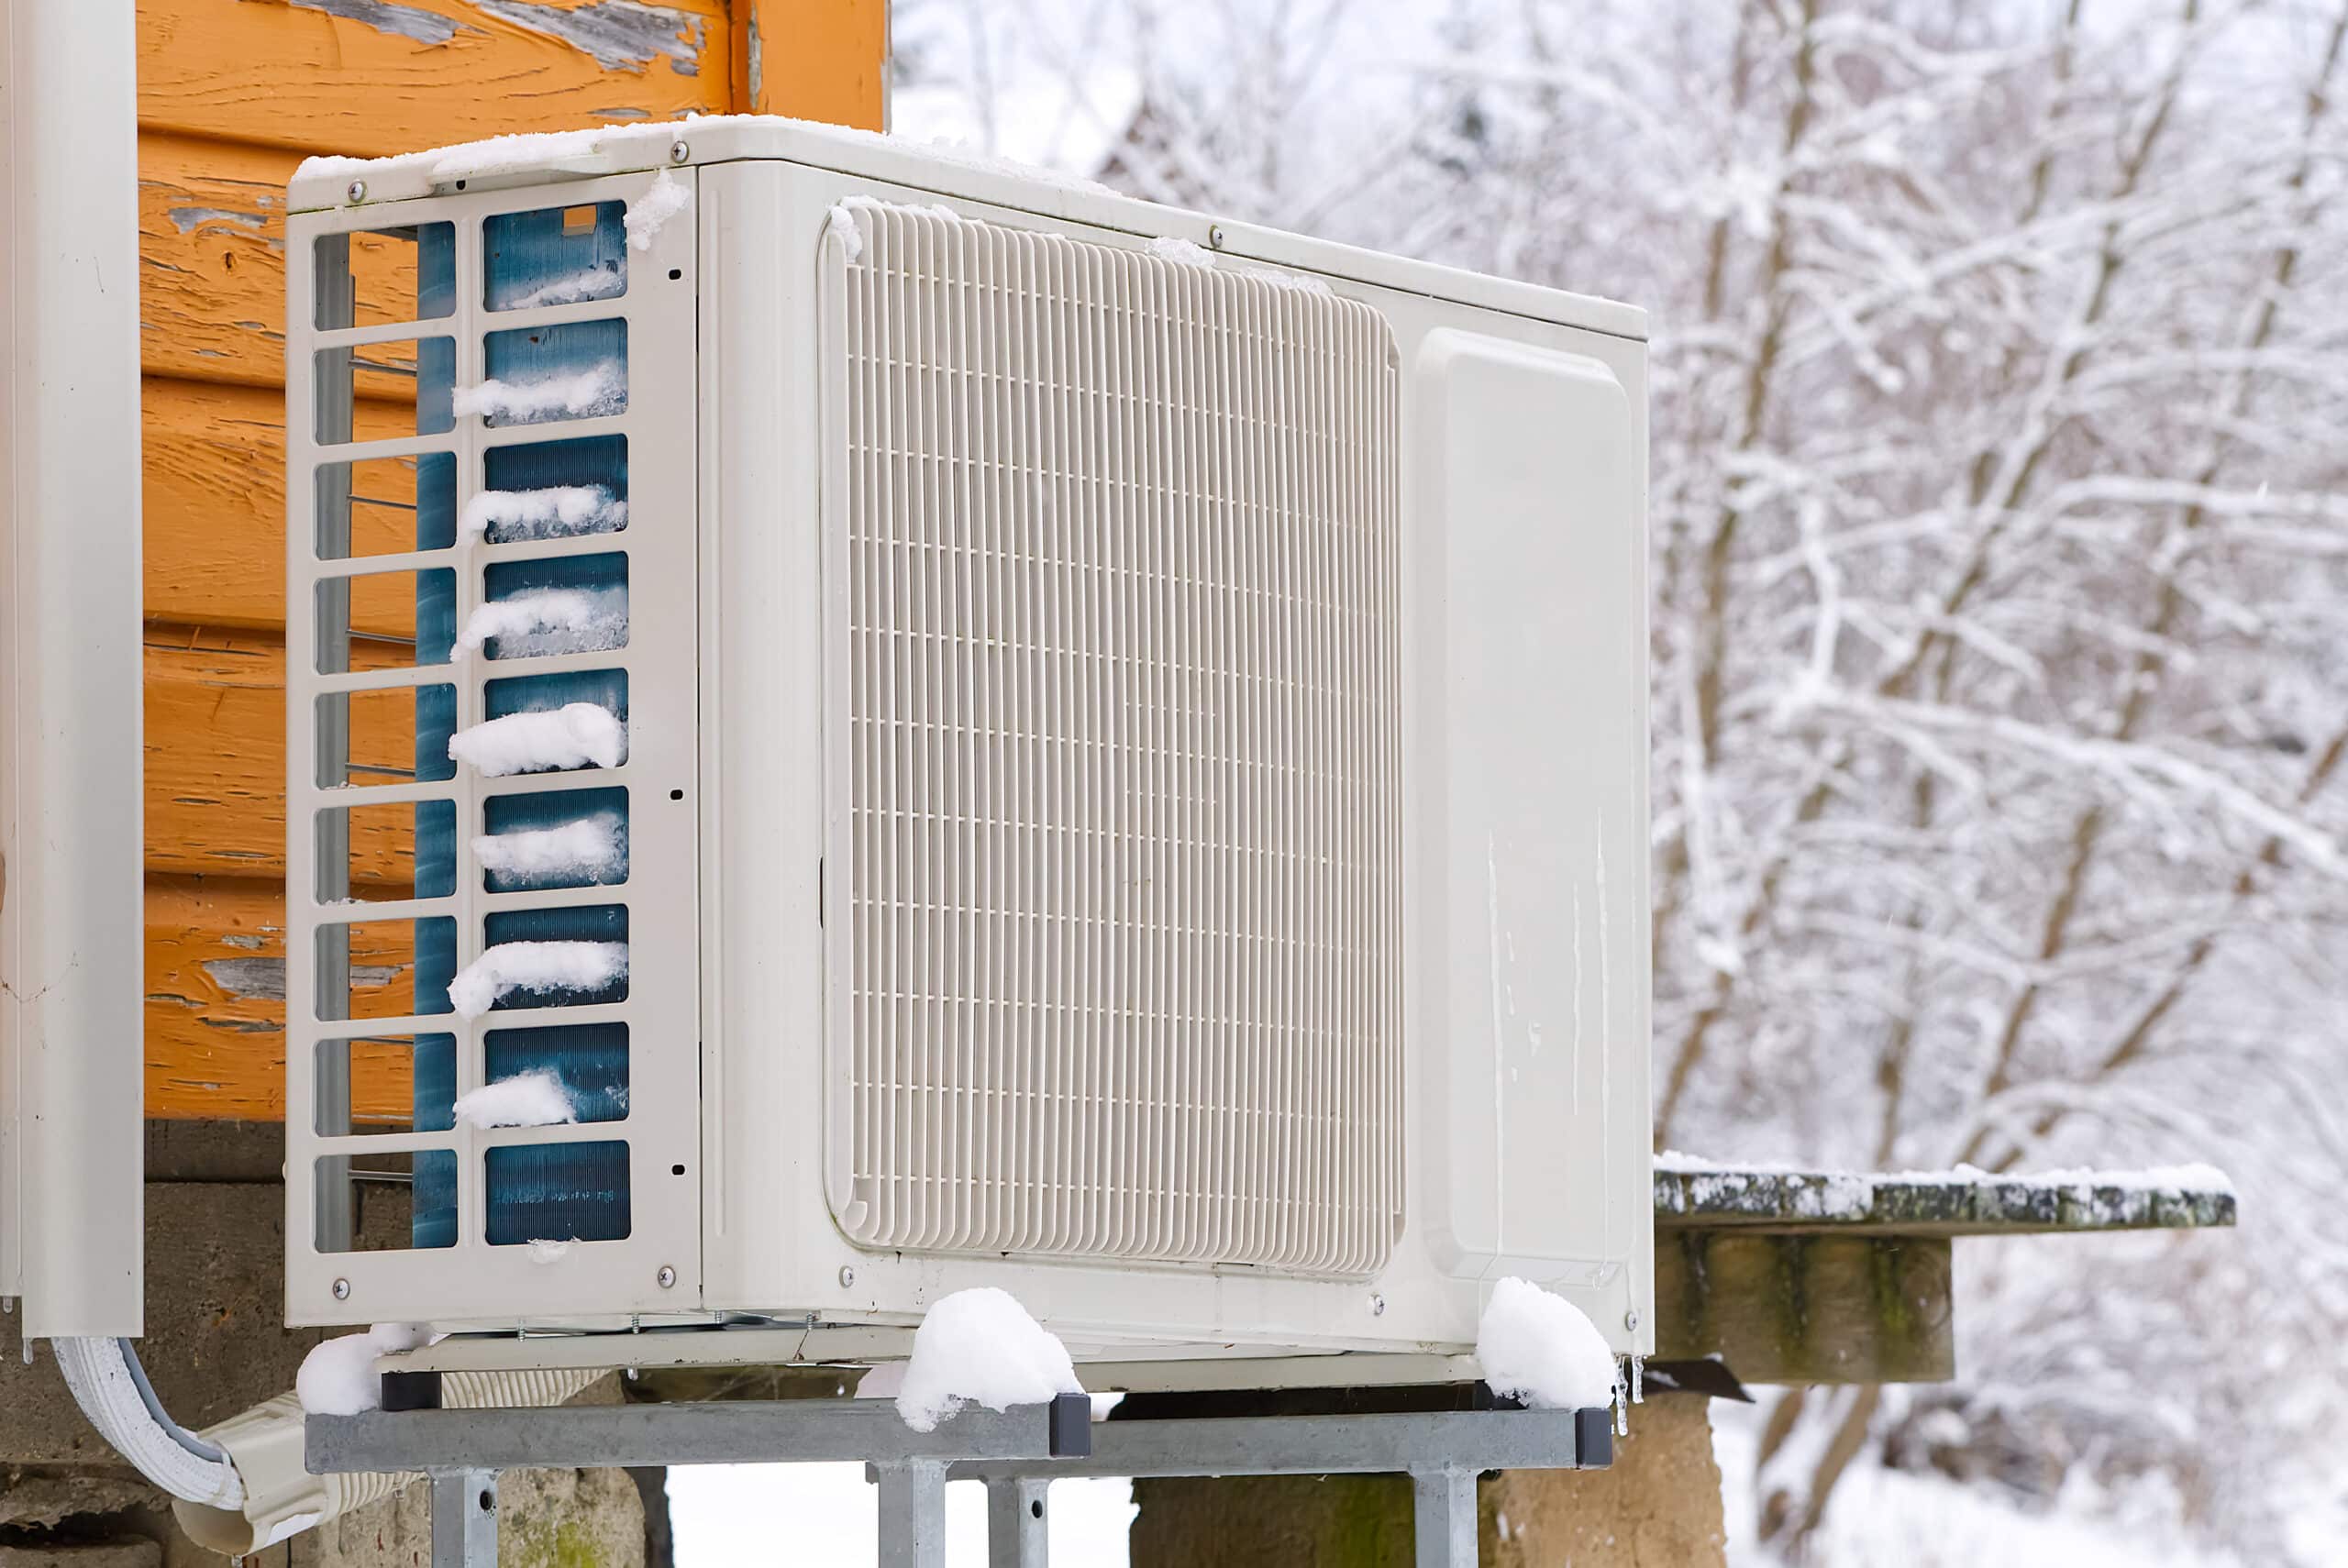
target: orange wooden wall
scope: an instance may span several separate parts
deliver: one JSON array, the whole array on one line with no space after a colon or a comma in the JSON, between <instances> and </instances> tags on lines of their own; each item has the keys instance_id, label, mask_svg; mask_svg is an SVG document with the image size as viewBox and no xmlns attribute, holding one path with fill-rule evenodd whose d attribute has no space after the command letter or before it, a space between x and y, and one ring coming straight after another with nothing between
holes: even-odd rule
<instances>
[{"instance_id":1,"label":"orange wooden wall","mask_svg":"<svg viewBox=\"0 0 2348 1568\"><path fill-rule=\"evenodd\" d=\"M316 151L374 156L489 135L720 112L770 112L880 127L886 0L660 0L597 15L595 0L336 0L331 14L319 0L140 0L138 35L141 292L145 465L147 1111L161 1118L283 1118L283 185L302 156Z\"/></svg>"}]
</instances>

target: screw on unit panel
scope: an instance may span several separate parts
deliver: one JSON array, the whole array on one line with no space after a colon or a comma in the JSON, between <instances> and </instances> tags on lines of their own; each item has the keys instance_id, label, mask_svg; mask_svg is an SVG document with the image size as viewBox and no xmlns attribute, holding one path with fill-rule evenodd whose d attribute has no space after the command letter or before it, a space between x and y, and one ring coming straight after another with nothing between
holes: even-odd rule
<instances>
[{"instance_id":1,"label":"screw on unit panel","mask_svg":"<svg viewBox=\"0 0 2348 1568\"><path fill-rule=\"evenodd\" d=\"M367 188L363 180L353 180L347 188L347 197L349 202L354 204L361 202L365 196Z\"/></svg>"},{"instance_id":2,"label":"screw on unit panel","mask_svg":"<svg viewBox=\"0 0 2348 1568\"><path fill-rule=\"evenodd\" d=\"M677 1274L673 1266L663 1264L657 1270L656 1280L659 1286L664 1289L672 1288L677 1282Z\"/></svg>"},{"instance_id":3,"label":"screw on unit panel","mask_svg":"<svg viewBox=\"0 0 2348 1568\"><path fill-rule=\"evenodd\" d=\"M332 1282L331 1294L336 1300L344 1300L349 1297L351 1288L348 1278L337 1278Z\"/></svg>"},{"instance_id":4,"label":"screw on unit panel","mask_svg":"<svg viewBox=\"0 0 2348 1568\"><path fill-rule=\"evenodd\" d=\"M1624 1319L1624 1325L1627 1331L1634 1331L1638 1329L1641 1320L1640 1314L1634 1307L1625 1312Z\"/></svg>"},{"instance_id":5,"label":"screw on unit panel","mask_svg":"<svg viewBox=\"0 0 2348 1568\"><path fill-rule=\"evenodd\" d=\"M844 1265L838 1271L838 1282L843 1288L851 1287L855 1280L855 1272L851 1266Z\"/></svg>"},{"instance_id":6,"label":"screw on unit panel","mask_svg":"<svg viewBox=\"0 0 2348 1568\"><path fill-rule=\"evenodd\" d=\"M670 161L675 164L683 164L690 159L690 149L687 141L681 139L672 143L669 152Z\"/></svg>"},{"instance_id":7,"label":"screw on unit panel","mask_svg":"<svg viewBox=\"0 0 2348 1568\"><path fill-rule=\"evenodd\" d=\"M1373 1316L1382 1316L1387 1307L1386 1298L1380 1294L1373 1294L1370 1298L1369 1309Z\"/></svg>"},{"instance_id":8,"label":"screw on unit panel","mask_svg":"<svg viewBox=\"0 0 2348 1568\"><path fill-rule=\"evenodd\" d=\"M1224 248L1226 240L1224 230L1219 224L1211 226L1209 233L1209 242L1212 248L1220 250Z\"/></svg>"}]
</instances>

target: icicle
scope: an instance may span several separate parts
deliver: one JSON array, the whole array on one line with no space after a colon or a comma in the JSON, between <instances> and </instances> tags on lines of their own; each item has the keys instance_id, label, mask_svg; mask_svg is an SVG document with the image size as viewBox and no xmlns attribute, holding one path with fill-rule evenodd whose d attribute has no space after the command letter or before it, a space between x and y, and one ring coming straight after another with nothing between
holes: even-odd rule
<instances>
[{"instance_id":1,"label":"icicle","mask_svg":"<svg viewBox=\"0 0 2348 1568\"><path fill-rule=\"evenodd\" d=\"M1614 1434L1619 1437L1626 1437L1628 1433L1627 1411L1629 1386L1620 1363L1618 1363L1612 1390L1612 1405Z\"/></svg>"},{"instance_id":2,"label":"icicle","mask_svg":"<svg viewBox=\"0 0 2348 1568\"><path fill-rule=\"evenodd\" d=\"M1644 1356L1634 1355L1630 1358L1631 1375L1631 1403L1635 1404L1644 1404Z\"/></svg>"}]
</instances>

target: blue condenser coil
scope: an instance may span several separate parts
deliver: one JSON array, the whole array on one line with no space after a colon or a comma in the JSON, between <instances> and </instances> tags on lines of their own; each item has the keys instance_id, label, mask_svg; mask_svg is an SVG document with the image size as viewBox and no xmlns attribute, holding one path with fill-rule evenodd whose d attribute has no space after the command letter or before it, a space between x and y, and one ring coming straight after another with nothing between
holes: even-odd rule
<instances>
[{"instance_id":1,"label":"blue condenser coil","mask_svg":"<svg viewBox=\"0 0 2348 1568\"><path fill-rule=\"evenodd\" d=\"M623 1141L502 1146L485 1160L486 1240L493 1244L624 1238L629 1231L629 1168ZM591 224L578 207L494 215L482 226L485 303L490 311L619 295L626 290L626 246L620 202L596 204ZM432 817L417 822L417 881L454 884L460 832L508 833L556 827L597 817L616 818L621 855L612 866L552 878L515 872L485 872L485 891L504 892L620 881L626 877L626 790L588 788L489 796L479 825ZM558 1075L581 1121L615 1121L626 1115L630 1055L625 1023L489 1029L484 1044L487 1082L544 1068ZM624 436L494 444L485 453L481 487L493 491L597 486L624 502L629 491ZM487 376L519 382L626 361L626 322L617 318L493 332L485 341ZM484 718L592 701L627 718L626 672L613 668L486 680ZM626 588L626 555L614 553L490 564L483 576L483 597L492 602L546 588ZM482 943L549 940L627 941L627 911L618 904L504 911L490 916ZM416 1041L412 1124L419 1131L449 1129L457 1088L455 1037L439 1034ZM413 1177L412 1244L419 1248L453 1245L458 1229L454 1162L418 1161ZM446 1012L459 958L452 927L443 922L419 932L414 985L416 1013ZM453 576L420 574L416 622L419 657L449 657L459 630ZM446 767L457 718L453 687L418 691L415 735L417 773ZM456 486L419 486L418 549L450 547L457 541ZM419 404L453 398L454 365L420 365ZM452 297L454 259L419 255L419 277ZM621 1000L625 979L602 991L566 993L571 1004ZM426 297L420 315L444 314L454 300ZM546 999L520 994L498 1006L530 1006ZM452 225L425 226L452 247Z\"/></svg>"}]
</instances>

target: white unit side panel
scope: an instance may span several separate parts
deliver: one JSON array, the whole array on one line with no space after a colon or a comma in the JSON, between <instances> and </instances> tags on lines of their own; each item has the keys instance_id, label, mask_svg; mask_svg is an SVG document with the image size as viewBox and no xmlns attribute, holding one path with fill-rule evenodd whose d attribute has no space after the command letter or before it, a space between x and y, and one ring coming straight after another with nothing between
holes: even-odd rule
<instances>
[{"instance_id":1,"label":"white unit side panel","mask_svg":"<svg viewBox=\"0 0 2348 1568\"><path fill-rule=\"evenodd\" d=\"M459 1325L625 1325L637 1318L696 1313L702 1301L698 835L697 235L690 215L662 224L626 255L624 293L560 286L509 308L487 309L484 222L494 215L640 201L655 176L644 174L362 205L293 217L288 233L288 1136L287 1320L293 1326L399 1320ZM382 782L322 783L316 758L334 740L321 696L453 685L459 732L487 717L490 683L521 676L604 676L626 672L626 755L620 764L491 777L464 763L445 781L402 778L393 767L352 771ZM322 993L337 965L363 966L327 939L342 922L453 919L459 970L480 957L500 913L625 908L628 954L625 998L566 1007L559 992L525 992L470 1021L451 1011L344 1021ZM485 489L493 453L541 444L616 438L625 439L626 527L493 540L459 526L453 547L340 558L319 547L319 518L339 462L389 460L416 473L435 455L453 456L459 512ZM320 590L381 571L454 571L456 626L467 625L500 565L617 555L626 560L626 643L491 658L484 647L434 665L321 647ZM475 388L487 377L488 334L548 332L624 320L626 407L590 402L577 415L497 425L466 414L446 432L374 436L363 401L349 445L319 439L322 363L347 348L369 370L371 346L453 337L455 384ZM387 1111L353 1054L348 1072L361 1115L346 1114L339 1052L320 1053L320 1042L359 1039L379 1061L381 1041L452 1033L459 1095L482 1086L490 1032L592 1025L626 1027L627 1074L617 1119L494 1129L368 1127ZM608 789L626 791L626 876L616 883L493 892L473 847L493 799ZM484 1171L494 1150L624 1143L627 1199L625 1234L552 1246L489 1241ZM322 235L412 231L445 221L454 227L454 312L430 319L317 329L315 247ZM321 813L430 801L454 803L454 892L356 905L338 902L349 871L330 860L353 820ZM322 1251L320 1163L345 1158L360 1170L401 1166L445 1151L456 1159L454 1244L405 1247L397 1212L387 1228L360 1212L350 1229L359 1250ZM376 983L407 984L396 946L371 960ZM549 1206L570 1197L552 1176L541 1188Z\"/></svg>"},{"instance_id":2,"label":"white unit side panel","mask_svg":"<svg viewBox=\"0 0 2348 1568\"><path fill-rule=\"evenodd\" d=\"M1418 291L1326 278L1339 297L1375 307L1392 332L1401 359L1404 775L1405 1201L1403 1227L1382 1267L1368 1279L1306 1278L1250 1266L953 1257L857 1246L832 1219L822 1177L826 1155L853 1135L845 1119L825 1120L825 940L850 918L842 881L823 872L824 845L847 834L839 791L826 790L824 714L850 703L848 660L825 660L825 624L847 624L846 596L824 600L823 498L846 484L846 450L818 441L824 343L818 290L828 209L850 196L950 209L993 223L1145 250L1146 237L959 196L950 166L919 184L892 184L785 163L739 161L704 171L700 216L712 339L703 359L704 435L704 757L713 836L705 894L709 1180L706 1243L710 1309L880 1323L910 1323L940 1294L981 1284L1006 1287L1074 1344L1455 1350L1470 1343L1489 1281L1456 1275L1460 1247L1434 1223L1437 1077L1451 1058L1429 971L1450 966L1443 810L1448 699L1442 632L1422 614L1450 572L1441 498L1427 488L1425 342L1439 329L1472 333L1596 362L1622 390L1623 450L1609 471L1622 502L1618 552L1635 570L1545 584L1548 618L1594 615L1612 637L1609 732L1629 753L1600 763L1633 809L1605 819L1611 1021L1603 1051L1585 1033L1579 1119L1564 1081L1549 1086L1559 1119L1601 1149L1604 1181L1556 1197L1607 1242L1604 1257L1533 1272L1588 1312L1619 1351L1652 1349L1651 1216L1647 1147L1644 566L1645 348L1638 341L1436 298L1445 274L1429 269ZM1537 532L1567 526L1554 508L1507 525ZM1479 959L1457 985L1490 996L1490 966ZM1527 722L1561 724L1570 716L1555 702ZM1502 548L1501 519L1488 518L1487 553ZM1545 1026L1543 1061L1570 1049ZM1527 1174L1529 1204L1549 1172ZM1480 1082L1490 1082L1488 1021Z\"/></svg>"},{"instance_id":3,"label":"white unit side panel","mask_svg":"<svg viewBox=\"0 0 2348 1568\"><path fill-rule=\"evenodd\" d=\"M1441 733L1429 735L1422 863L1428 886L1441 888L1441 961L1426 974L1423 1019L1446 1049L1430 1058L1428 1235L1445 1269L1466 1278L1599 1279L1622 1264L1611 1185L1645 1176L1643 1160L1616 1160L1607 1099L1619 1060L1645 1041L1644 988L1634 982L1646 938L1638 883L1645 857L1640 588L1644 541L1636 522L1632 414L1622 386L1603 362L1445 327L1427 335L1419 358L1422 404L1415 432L1423 515L1440 525L1423 534L1422 672L1441 681Z\"/></svg>"}]
</instances>

